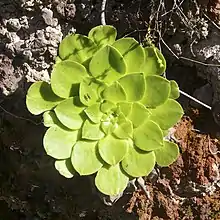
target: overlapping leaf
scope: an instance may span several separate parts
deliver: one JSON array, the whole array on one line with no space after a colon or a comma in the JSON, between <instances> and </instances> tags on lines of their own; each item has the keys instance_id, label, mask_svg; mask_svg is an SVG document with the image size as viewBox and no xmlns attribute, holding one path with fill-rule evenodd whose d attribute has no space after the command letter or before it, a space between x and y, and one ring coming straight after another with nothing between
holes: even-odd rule
<instances>
[{"instance_id":1,"label":"overlapping leaf","mask_svg":"<svg viewBox=\"0 0 220 220\"><path fill-rule=\"evenodd\" d=\"M32 114L37 115L42 113L53 108L62 101L64 100L55 94L54 94L51 88L50 84L49 84L45 82L37 82L33 84L32 84L28 91L26 99L26 104L28 109Z\"/></svg>"},{"instance_id":2,"label":"overlapping leaf","mask_svg":"<svg viewBox=\"0 0 220 220\"><path fill-rule=\"evenodd\" d=\"M155 155L153 151L149 152L142 151L138 149L134 146L131 146L130 145L129 150L122 162L122 166L123 168L130 176L135 177L145 176L149 174L151 172L155 165L156 160Z\"/></svg>"},{"instance_id":3,"label":"overlapping leaf","mask_svg":"<svg viewBox=\"0 0 220 220\"><path fill-rule=\"evenodd\" d=\"M98 26L92 29L91 30L88 35L90 39L94 42L100 47L104 47L105 45L109 45L113 44L115 40L117 35L117 31L114 27L109 25L104 25L106 26Z\"/></svg>"},{"instance_id":4,"label":"overlapping leaf","mask_svg":"<svg viewBox=\"0 0 220 220\"><path fill-rule=\"evenodd\" d=\"M73 167L71 162L70 159L67 159L63 160L59 160L55 161L55 167L59 173L63 176L67 178L72 178L76 172Z\"/></svg>"},{"instance_id":5,"label":"overlapping leaf","mask_svg":"<svg viewBox=\"0 0 220 220\"><path fill-rule=\"evenodd\" d=\"M69 59L76 62L81 63L85 62L86 60L93 56L93 55L97 50L98 49L96 45L92 40L87 37L83 35L77 34L72 34L65 37L60 44L59 49L59 55L61 59L66 60L64 59Z\"/></svg>"},{"instance_id":6,"label":"overlapping leaf","mask_svg":"<svg viewBox=\"0 0 220 220\"><path fill-rule=\"evenodd\" d=\"M161 53L155 46L150 46L152 47L148 47L144 48L145 54L145 62L143 63L142 70L145 75L145 76L152 75L160 75L165 72L166 66L166 61L162 54Z\"/></svg>"},{"instance_id":7,"label":"overlapping leaf","mask_svg":"<svg viewBox=\"0 0 220 220\"><path fill-rule=\"evenodd\" d=\"M123 57L127 66L127 73L134 73L141 72L141 67L143 64L145 60L145 55L143 47L134 39L132 38L123 38L116 41L115 42L112 46L116 48L120 53Z\"/></svg>"},{"instance_id":8,"label":"overlapping leaf","mask_svg":"<svg viewBox=\"0 0 220 220\"><path fill-rule=\"evenodd\" d=\"M98 146L100 155L105 162L111 165L114 165L120 162L125 156L127 152L128 148L128 141L126 140L118 139L111 135L107 135L106 137L99 141Z\"/></svg>"},{"instance_id":9,"label":"overlapping leaf","mask_svg":"<svg viewBox=\"0 0 220 220\"><path fill-rule=\"evenodd\" d=\"M120 164L117 164L113 166L106 166L101 168L98 172L96 176L95 181L96 186L100 192L101 192L108 195L117 195L122 192L123 192L127 185L129 180L128 176L123 172L120 166Z\"/></svg>"},{"instance_id":10,"label":"overlapping leaf","mask_svg":"<svg viewBox=\"0 0 220 220\"><path fill-rule=\"evenodd\" d=\"M71 155L72 149L77 140L78 131L65 130L57 126L53 127L50 127L47 131L44 137L43 141L44 147L48 155L52 156L53 158L60 159L66 159L70 157Z\"/></svg>"},{"instance_id":11,"label":"overlapping leaf","mask_svg":"<svg viewBox=\"0 0 220 220\"><path fill-rule=\"evenodd\" d=\"M106 46L100 49L93 57L90 62L89 67L90 72L92 76L101 80L106 83L110 84L118 79L123 75L125 74L126 70L126 65L124 60L122 56L114 47L107 45Z\"/></svg>"},{"instance_id":12,"label":"overlapping leaf","mask_svg":"<svg viewBox=\"0 0 220 220\"><path fill-rule=\"evenodd\" d=\"M98 153L97 145L97 141L88 141L82 140L84 141L78 141L74 146L71 158L72 163L77 172L81 175L89 175L94 173L98 171L103 165L103 164Z\"/></svg>"}]
</instances>

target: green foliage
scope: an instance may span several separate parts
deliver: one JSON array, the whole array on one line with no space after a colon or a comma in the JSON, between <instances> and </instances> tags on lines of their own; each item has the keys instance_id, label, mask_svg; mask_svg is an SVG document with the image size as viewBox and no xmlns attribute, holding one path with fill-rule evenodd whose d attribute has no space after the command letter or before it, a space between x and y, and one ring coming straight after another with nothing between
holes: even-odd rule
<instances>
[{"instance_id":1,"label":"green foliage","mask_svg":"<svg viewBox=\"0 0 220 220\"><path fill-rule=\"evenodd\" d=\"M33 114L37 115L43 113L44 124L48 129L44 136L43 143L47 154L56 159L55 166L59 173L67 178L72 178L76 172L82 175L88 175L96 173L95 184L102 193L109 195L115 195L122 192L126 188L129 178L149 175L156 163L161 166L168 166L177 159L179 152L177 145L165 140L166 131L176 123L183 115L182 107L175 100L179 95L178 84L174 81L170 81L161 76L166 68L166 61L158 49L154 46L143 48L134 38L123 38L116 41L116 29L111 26L97 26L90 31L88 37L78 34L68 35L61 43L59 49L59 56L56 60L51 76L51 84L44 82L36 82L29 89L26 100L28 110Z\"/></svg>"}]
</instances>

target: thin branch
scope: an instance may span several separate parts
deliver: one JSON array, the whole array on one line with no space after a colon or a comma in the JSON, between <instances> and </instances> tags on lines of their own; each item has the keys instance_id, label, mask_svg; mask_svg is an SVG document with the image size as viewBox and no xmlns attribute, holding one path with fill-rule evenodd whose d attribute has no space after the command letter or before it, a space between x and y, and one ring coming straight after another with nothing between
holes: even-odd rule
<instances>
[{"instance_id":1,"label":"thin branch","mask_svg":"<svg viewBox=\"0 0 220 220\"><path fill-rule=\"evenodd\" d=\"M211 107L210 106L195 98L186 93L179 89L180 94L181 94L196 102L201 105L205 107L210 110L213 108Z\"/></svg>"},{"instance_id":2,"label":"thin branch","mask_svg":"<svg viewBox=\"0 0 220 220\"><path fill-rule=\"evenodd\" d=\"M0 105L0 109L7 114L15 118L22 120L28 121L32 123L32 124L39 125L43 123L41 122L37 123L34 121L30 119L19 116L16 115L10 112L5 109Z\"/></svg>"},{"instance_id":3,"label":"thin branch","mask_svg":"<svg viewBox=\"0 0 220 220\"><path fill-rule=\"evenodd\" d=\"M203 13L206 18L219 30L220 30L220 26L215 23L207 14Z\"/></svg>"},{"instance_id":4,"label":"thin branch","mask_svg":"<svg viewBox=\"0 0 220 220\"><path fill-rule=\"evenodd\" d=\"M196 63L201 65L213 67L220 67L220 64L214 64L206 63L193 59L192 59L185 57L181 56L177 58L182 59L183 59L188 61Z\"/></svg>"},{"instance_id":5,"label":"thin branch","mask_svg":"<svg viewBox=\"0 0 220 220\"><path fill-rule=\"evenodd\" d=\"M102 25L106 25L105 12L106 4L107 0L102 0L101 11L101 23Z\"/></svg>"},{"instance_id":6,"label":"thin branch","mask_svg":"<svg viewBox=\"0 0 220 220\"><path fill-rule=\"evenodd\" d=\"M172 9L168 11L161 15L161 17L162 17L172 12L177 8L180 7L185 0L182 0L180 4L178 5L177 6L176 1L174 2L173 7Z\"/></svg>"}]
</instances>

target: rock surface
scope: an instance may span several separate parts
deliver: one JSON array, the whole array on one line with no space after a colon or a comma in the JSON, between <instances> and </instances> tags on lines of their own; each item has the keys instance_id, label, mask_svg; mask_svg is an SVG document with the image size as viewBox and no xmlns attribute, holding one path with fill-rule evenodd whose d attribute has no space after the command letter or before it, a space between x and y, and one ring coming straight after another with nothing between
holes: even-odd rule
<instances>
[{"instance_id":1,"label":"rock surface","mask_svg":"<svg viewBox=\"0 0 220 220\"><path fill-rule=\"evenodd\" d=\"M10 69L7 73L8 79L7 77L7 82L0 80L1 88L5 96L11 95L18 87L18 83L22 84L22 82L28 81L32 82L39 80L49 81L49 74L52 65L57 54L57 48L63 36L62 25L66 26L64 21L61 25L58 19L54 17L54 13L56 10L56 6L53 6L51 1L41 1L23 0L22 2L18 1L4 0L0 2L0 13L2 17L0 21L0 53L4 54L14 61L10 63L10 68L6 59L2 59L1 68L5 69L6 67ZM17 77L15 73L22 72L22 77Z\"/></svg>"}]
</instances>

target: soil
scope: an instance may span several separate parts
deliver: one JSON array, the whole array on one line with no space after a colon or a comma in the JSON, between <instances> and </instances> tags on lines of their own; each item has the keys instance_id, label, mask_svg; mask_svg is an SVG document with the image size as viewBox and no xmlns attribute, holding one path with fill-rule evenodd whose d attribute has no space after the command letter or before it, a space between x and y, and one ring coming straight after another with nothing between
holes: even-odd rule
<instances>
[{"instance_id":1,"label":"soil","mask_svg":"<svg viewBox=\"0 0 220 220\"><path fill-rule=\"evenodd\" d=\"M54 30L59 36L58 38L51 37L51 42L56 41L52 45L47 41L42 48L46 48L42 54L42 60L37 62L42 45L33 49L32 58L23 55L23 50L19 48L18 53L8 47L8 38L0 32L0 87L2 91L0 95L0 218L14 220L59 220L81 219L88 220L133 220L137 219L144 220L174 220L178 219L189 220L220 220L220 175L219 171L220 157L220 143L218 139L220 128L216 122L211 111L203 108L196 109L191 107L188 99L182 96L178 100L184 108L186 114L175 127L174 139L179 145L181 154L175 163L166 168L156 167L155 172L144 178L148 196L141 187L134 191L127 191L113 206L106 206L95 191L88 178L77 176L70 180L64 178L57 173L53 166L54 160L47 156L42 147L42 138L45 130L40 117L33 116L27 111L25 103L25 96L31 81L39 79L47 79L54 57L50 51L56 49L61 30L64 35L74 28L80 33L87 34L89 29L100 24L100 16L101 0L75 0L75 2L66 0L58 1L52 0L32 1L22 0L10 1L0 0L0 30L6 28L8 19L26 16L28 20L42 13L41 9L46 7L52 11L61 28ZM147 30L147 23L151 21L156 24L154 14L160 1L122 0L107 0L106 17L107 23L113 25L117 28L119 37L127 35L134 37L142 42ZM198 88L206 84L208 80L197 77L197 67L177 59L162 45L167 62L167 78L176 80L182 90L191 94ZM174 28L178 30L185 29L181 36L185 47L191 43L186 41L190 30L183 26L174 13L170 21L166 15L160 22L166 26L165 40L174 42L171 36L172 28L166 24L174 21ZM25 42L37 29L43 31L55 21L44 17L46 25L41 18L29 28L24 38L24 33L16 32ZM208 7L212 14L217 11L215 1L199 1L198 7ZM195 1L187 0L184 6L185 10L192 8L192 13L196 13ZM158 43L158 36L157 32L152 31L150 36ZM162 1L166 4L168 12L173 7L170 1ZM32 70L31 74L26 71L27 64ZM42 74L32 76L34 71ZM36 40L38 40L38 36L34 35ZM215 22L218 16L214 16ZM16 44L12 41L12 47Z\"/></svg>"}]
</instances>

